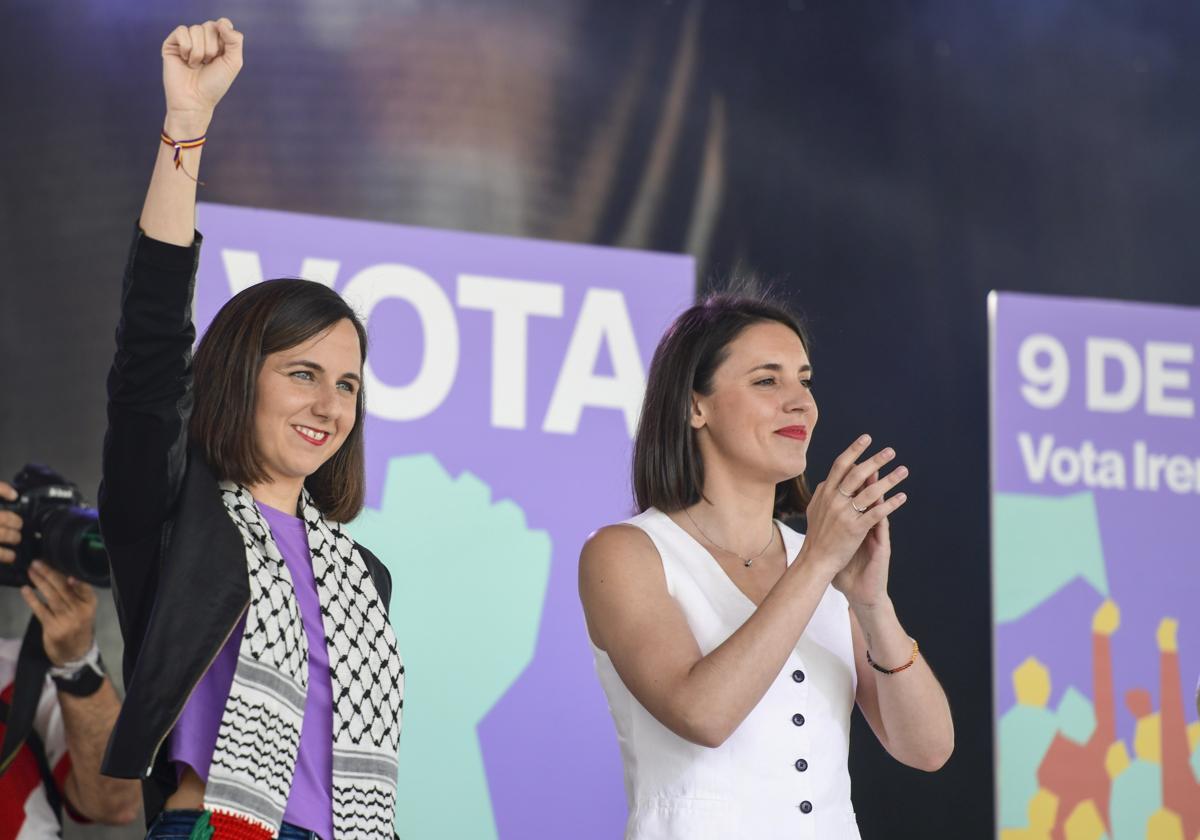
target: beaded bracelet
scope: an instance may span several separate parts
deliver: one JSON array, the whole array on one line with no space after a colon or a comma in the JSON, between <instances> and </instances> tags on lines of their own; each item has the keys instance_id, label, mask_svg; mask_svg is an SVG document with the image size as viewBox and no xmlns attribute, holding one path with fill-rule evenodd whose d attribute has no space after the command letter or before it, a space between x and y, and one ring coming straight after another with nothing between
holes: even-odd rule
<instances>
[{"instance_id":1,"label":"beaded bracelet","mask_svg":"<svg viewBox=\"0 0 1200 840\"><path fill-rule=\"evenodd\" d=\"M176 169L182 169L182 151L186 149L199 148L206 144L206 135L195 139L178 141L172 138L163 131L160 136L163 144L172 147L174 151L173 160ZM189 173L183 168L183 173L202 187L204 184Z\"/></svg>"},{"instance_id":2,"label":"beaded bracelet","mask_svg":"<svg viewBox=\"0 0 1200 840\"><path fill-rule=\"evenodd\" d=\"M906 663L894 669L887 669L882 667L873 660L868 649L866 653L866 657L869 664L878 672L889 675L898 673L911 667L916 661L919 651L919 647L917 641L913 638L913 648L910 660Z\"/></svg>"}]
</instances>

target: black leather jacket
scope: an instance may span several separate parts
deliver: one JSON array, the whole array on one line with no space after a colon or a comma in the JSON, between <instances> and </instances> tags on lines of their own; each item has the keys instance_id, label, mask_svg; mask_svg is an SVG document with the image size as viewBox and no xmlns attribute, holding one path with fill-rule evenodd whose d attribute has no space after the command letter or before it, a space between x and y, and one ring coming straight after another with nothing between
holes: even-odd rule
<instances>
[{"instance_id":1,"label":"black leather jacket","mask_svg":"<svg viewBox=\"0 0 1200 840\"><path fill-rule=\"evenodd\" d=\"M201 240L199 232L192 247L177 247L153 240L137 230L125 269L115 358L108 379L108 427L104 443L102 484L99 495L100 524L110 558L114 594L125 645L123 668L127 694L108 745L102 769L108 775L128 778L147 777L143 788L147 824L152 821L176 786L176 775L161 748L193 690L237 624L250 601L244 546L220 499L217 480L203 458L188 446L188 425L192 404L191 353L196 331L191 320L191 305ZM359 546L386 610L391 589L389 573L373 554Z\"/></svg>"}]
</instances>

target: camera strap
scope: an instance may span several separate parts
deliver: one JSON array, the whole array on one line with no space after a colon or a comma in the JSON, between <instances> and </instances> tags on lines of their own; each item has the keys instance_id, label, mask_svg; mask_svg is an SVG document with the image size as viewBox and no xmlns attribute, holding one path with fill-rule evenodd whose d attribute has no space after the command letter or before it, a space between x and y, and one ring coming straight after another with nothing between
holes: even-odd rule
<instances>
[{"instance_id":1,"label":"camera strap","mask_svg":"<svg viewBox=\"0 0 1200 840\"><path fill-rule=\"evenodd\" d=\"M30 618L20 649L13 683L10 707L6 711L6 729L0 752L0 775L4 772L16 756L21 746L34 732L33 723L50 664L42 643L42 626L35 616Z\"/></svg>"}]
</instances>

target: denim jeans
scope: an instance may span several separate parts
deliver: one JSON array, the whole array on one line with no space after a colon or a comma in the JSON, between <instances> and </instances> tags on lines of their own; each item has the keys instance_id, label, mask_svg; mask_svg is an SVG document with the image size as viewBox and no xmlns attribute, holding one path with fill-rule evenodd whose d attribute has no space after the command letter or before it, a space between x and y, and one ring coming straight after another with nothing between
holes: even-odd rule
<instances>
[{"instance_id":1,"label":"denim jeans","mask_svg":"<svg viewBox=\"0 0 1200 840\"><path fill-rule=\"evenodd\" d=\"M169 810L161 813L151 825L146 836L146 840L187 840L201 812L197 810ZM321 840L316 833L284 822L278 836L280 840Z\"/></svg>"}]
</instances>

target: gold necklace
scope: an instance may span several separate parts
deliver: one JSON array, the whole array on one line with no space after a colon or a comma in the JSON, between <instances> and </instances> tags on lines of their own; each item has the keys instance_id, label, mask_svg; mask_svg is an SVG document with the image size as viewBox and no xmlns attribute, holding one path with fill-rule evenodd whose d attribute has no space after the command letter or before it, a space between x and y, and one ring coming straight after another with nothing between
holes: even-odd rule
<instances>
[{"instance_id":1,"label":"gold necklace","mask_svg":"<svg viewBox=\"0 0 1200 840\"><path fill-rule=\"evenodd\" d=\"M737 552L731 550L719 544L706 534L690 514L686 507L682 510L692 524L705 540L715 547L726 553L734 556L743 562L744 567L750 568L753 562L760 557L770 548L774 541L775 531L775 526L772 520L770 537L768 543L758 552L752 556L748 557L744 557Z\"/></svg>"}]
</instances>

